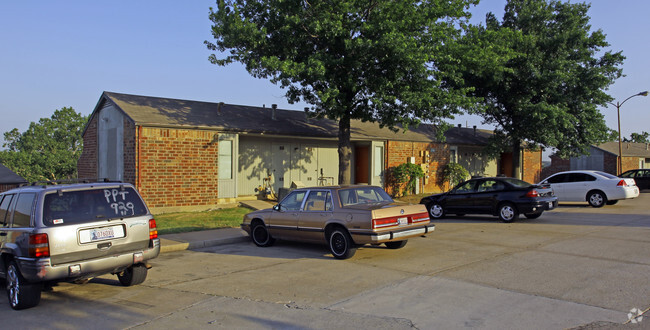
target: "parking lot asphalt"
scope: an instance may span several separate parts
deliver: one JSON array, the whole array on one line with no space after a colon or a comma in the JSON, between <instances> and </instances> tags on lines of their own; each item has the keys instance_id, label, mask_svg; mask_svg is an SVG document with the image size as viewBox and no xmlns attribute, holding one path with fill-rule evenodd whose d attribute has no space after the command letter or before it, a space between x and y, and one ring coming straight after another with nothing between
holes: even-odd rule
<instances>
[{"instance_id":1,"label":"parking lot asphalt","mask_svg":"<svg viewBox=\"0 0 650 330\"><path fill-rule=\"evenodd\" d=\"M161 253L195 249L235 243L250 240L246 232L239 228L223 228L218 229L181 233L160 235L161 243ZM585 209L588 205L585 203L564 203L560 202L560 207L556 210L560 209L564 212L579 212ZM242 205L253 210L268 208L273 206L272 202L260 201L244 201ZM614 209L608 206L598 209L600 213L622 212L619 208ZM636 204L642 201L640 198L627 201ZM650 195L650 191L645 191L641 194Z\"/></svg>"}]
</instances>

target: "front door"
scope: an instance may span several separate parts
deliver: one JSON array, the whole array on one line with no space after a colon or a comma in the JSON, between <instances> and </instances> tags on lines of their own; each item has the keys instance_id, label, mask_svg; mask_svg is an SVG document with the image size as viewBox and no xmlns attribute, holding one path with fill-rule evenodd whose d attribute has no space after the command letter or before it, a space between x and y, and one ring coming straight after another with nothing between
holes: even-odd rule
<instances>
[{"instance_id":1,"label":"front door","mask_svg":"<svg viewBox=\"0 0 650 330\"><path fill-rule=\"evenodd\" d=\"M369 146L355 146L355 183L360 184L370 184L369 165Z\"/></svg>"}]
</instances>

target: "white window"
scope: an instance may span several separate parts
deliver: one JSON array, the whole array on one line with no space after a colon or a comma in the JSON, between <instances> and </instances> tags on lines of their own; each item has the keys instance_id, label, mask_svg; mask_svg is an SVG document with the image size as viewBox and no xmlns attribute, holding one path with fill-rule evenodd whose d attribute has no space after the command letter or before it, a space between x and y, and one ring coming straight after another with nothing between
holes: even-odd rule
<instances>
[{"instance_id":1,"label":"white window","mask_svg":"<svg viewBox=\"0 0 650 330\"><path fill-rule=\"evenodd\" d=\"M219 179L232 179L232 172L233 174L232 165L232 148L233 140L220 140L218 147L218 165Z\"/></svg>"},{"instance_id":2,"label":"white window","mask_svg":"<svg viewBox=\"0 0 650 330\"><path fill-rule=\"evenodd\" d=\"M373 173L373 176L381 176L383 171L383 161L384 157L383 152L383 146L375 146Z\"/></svg>"},{"instance_id":3,"label":"white window","mask_svg":"<svg viewBox=\"0 0 650 330\"><path fill-rule=\"evenodd\" d=\"M452 163L458 163L458 147L454 146L450 147L450 158L449 162Z\"/></svg>"}]
</instances>

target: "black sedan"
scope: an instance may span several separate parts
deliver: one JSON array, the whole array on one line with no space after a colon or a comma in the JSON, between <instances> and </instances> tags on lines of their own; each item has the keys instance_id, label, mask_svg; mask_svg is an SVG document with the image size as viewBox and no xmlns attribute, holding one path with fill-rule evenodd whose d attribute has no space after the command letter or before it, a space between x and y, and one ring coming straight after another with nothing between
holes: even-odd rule
<instances>
[{"instance_id":1,"label":"black sedan","mask_svg":"<svg viewBox=\"0 0 650 330\"><path fill-rule=\"evenodd\" d=\"M439 219L448 214L454 214L461 216L468 214L488 214L498 216L503 222L511 222L518 218L519 214L523 214L530 219L538 218L544 211L556 208L558 201L549 185L534 185L518 179L505 177L484 177L471 179L460 184L448 192L434 195L423 198L420 203L425 204L431 219Z\"/></svg>"},{"instance_id":2,"label":"black sedan","mask_svg":"<svg viewBox=\"0 0 650 330\"><path fill-rule=\"evenodd\" d=\"M618 176L624 178L632 178L635 180L636 184L640 190L643 189L650 189L650 169L636 169L632 170L629 170Z\"/></svg>"}]
</instances>

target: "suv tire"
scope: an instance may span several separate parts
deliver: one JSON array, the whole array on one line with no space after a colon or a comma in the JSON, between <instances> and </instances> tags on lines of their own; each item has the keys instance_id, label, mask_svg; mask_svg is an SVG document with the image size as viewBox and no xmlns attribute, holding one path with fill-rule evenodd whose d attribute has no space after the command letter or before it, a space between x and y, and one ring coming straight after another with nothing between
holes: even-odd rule
<instances>
[{"instance_id":1,"label":"suv tire","mask_svg":"<svg viewBox=\"0 0 650 330\"><path fill-rule=\"evenodd\" d=\"M117 275L120 282L123 286L131 286L140 284L144 282L146 278L148 270L144 264L136 264L129 267L122 272Z\"/></svg>"},{"instance_id":2,"label":"suv tire","mask_svg":"<svg viewBox=\"0 0 650 330\"><path fill-rule=\"evenodd\" d=\"M13 309L18 310L29 308L36 306L40 302L42 287L42 283L29 283L24 278L20 272L15 261L12 260L6 270L6 289L9 302L10 305Z\"/></svg>"}]
</instances>

